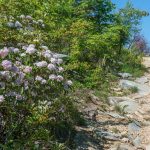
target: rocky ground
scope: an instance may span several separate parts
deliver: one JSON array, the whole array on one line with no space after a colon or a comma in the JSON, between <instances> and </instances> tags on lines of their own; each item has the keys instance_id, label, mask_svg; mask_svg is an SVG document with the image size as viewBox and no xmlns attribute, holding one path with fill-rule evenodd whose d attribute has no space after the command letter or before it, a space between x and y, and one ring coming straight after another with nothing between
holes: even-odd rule
<instances>
[{"instance_id":1,"label":"rocky ground","mask_svg":"<svg viewBox=\"0 0 150 150\"><path fill-rule=\"evenodd\" d=\"M86 120L86 125L81 127L76 127L77 134L74 140L77 146L76 150L150 150L150 57L143 57L143 63L148 70L143 77L138 78L133 80L132 75L125 73L121 73L119 74L121 78L119 82L117 87L113 89L117 96L113 96L108 98L109 105L104 103L90 91L86 91L86 104L84 98L80 103L80 110L84 113ZM120 96L126 91L131 91L125 96Z\"/></svg>"}]
</instances>

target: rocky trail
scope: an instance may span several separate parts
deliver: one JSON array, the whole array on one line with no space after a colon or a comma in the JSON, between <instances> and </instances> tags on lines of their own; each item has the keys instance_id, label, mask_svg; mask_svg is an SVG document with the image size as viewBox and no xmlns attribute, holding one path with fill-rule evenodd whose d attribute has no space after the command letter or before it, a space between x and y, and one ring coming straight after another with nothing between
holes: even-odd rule
<instances>
[{"instance_id":1,"label":"rocky trail","mask_svg":"<svg viewBox=\"0 0 150 150\"><path fill-rule=\"evenodd\" d=\"M77 146L76 150L150 150L150 57L143 57L143 63L148 70L145 75L141 77L136 79L132 79L130 74L126 73L120 75L121 77L117 87L113 90L117 93L121 93L123 89L126 90L132 90L136 92L128 94L125 96L112 96L108 98L109 105L106 105L102 102L91 92L87 91L87 96L89 100L85 102L87 103L81 101L81 111L85 114L86 118L86 126L82 126L76 128L78 132L75 138L75 142Z\"/></svg>"}]
</instances>

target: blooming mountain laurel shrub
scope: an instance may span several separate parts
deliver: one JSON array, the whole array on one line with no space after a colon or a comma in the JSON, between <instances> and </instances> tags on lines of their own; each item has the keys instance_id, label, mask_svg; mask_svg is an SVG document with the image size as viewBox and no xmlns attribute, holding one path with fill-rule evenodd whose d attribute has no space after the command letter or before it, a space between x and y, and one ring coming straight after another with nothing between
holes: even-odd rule
<instances>
[{"instance_id":1,"label":"blooming mountain laurel shrub","mask_svg":"<svg viewBox=\"0 0 150 150\"><path fill-rule=\"evenodd\" d=\"M21 148L23 144L25 148L29 148L37 146L36 142L41 149L43 145L47 148L52 148L53 144L56 144L52 142L55 138L60 139L70 132L71 128L70 124L74 122L73 117L77 117L74 111L76 111L67 95L68 91L70 90L72 85L72 81L66 79L65 70L62 66L63 64L63 59L64 55L52 52L47 46L41 45L21 43L16 44L12 43L12 46L7 46L5 42L6 46L0 49L0 117L2 121L0 123L0 129L1 135L0 142L7 146L7 148ZM22 22L16 21L14 22L8 22L8 28L12 29L26 32L26 28ZM23 15L19 17L29 20L32 20L31 16L25 16ZM43 26L43 21L39 20L37 24ZM26 25L28 26L28 20Z\"/></svg>"},{"instance_id":2,"label":"blooming mountain laurel shrub","mask_svg":"<svg viewBox=\"0 0 150 150\"><path fill-rule=\"evenodd\" d=\"M57 93L55 87L55 86L60 87L59 89L58 87L59 93L60 94L61 94L61 87L65 88L69 87L72 83L72 81L67 81L63 76L64 70L61 66L63 62L63 61L60 54L54 53L49 50L47 46L37 46L34 44L29 44L19 43L18 42L17 47L12 46L10 47L5 47L0 50L1 68L1 73L0 71L1 78L4 82L1 85L3 84L2 90L3 94L4 97L8 97L8 96L10 92L10 96L15 96L19 94L22 100L23 99L28 99L27 94L27 93L32 97L36 97L41 96L43 100L47 100L47 98L43 97L42 93L39 95L38 92L39 87L43 87L41 90L45 96L45 94L48 91L47 95L51 94L55 97L57 97L57 95L52 93ZM14 28L17 30L23 30L25 34L26 30L28 30L32 29L32 24L34 24L39 25L43 27L44 25L42 20L34 21L31 16L26 16L22 15L18 18L22 18L22 22L16 21L12 21L7 23L8 27L10 28ZM11 91L13 89L17 91ZM11 89L9 89L8 87L12 88ZM14 19L13 17L10 18ZM7 87L7 90L6 89L5 87Z\"/></svg>"},{"instance_id":3,"label":"blooming mountain laurel shrub","mask_svg":"<svg viewBox=\"0 0 150 150\"><path fill-rule=\"evenodd\" d=\"M55 98L60 95L62 90L67 90L67 88L71 86L72 82L73 81L67 80L65 79L63 75L64 74L64 70L61 66L63 62L63 60L57 56L57 54L51 52L46 46L41 46L38 50L34 44L29 44L31 45L23 45L17 48L13 47L4 47L4 48L0 50L1 68L0 66L1 72L0 70L1 86L1 93L4 98L4 99L15 100L27 100L31 98L32 100L37 99L35 100L39 99L40 101L44 101L49 100L50 97ZM58 90L58 94L56 94L57 92Z\"/></svg>"}]
</instances>

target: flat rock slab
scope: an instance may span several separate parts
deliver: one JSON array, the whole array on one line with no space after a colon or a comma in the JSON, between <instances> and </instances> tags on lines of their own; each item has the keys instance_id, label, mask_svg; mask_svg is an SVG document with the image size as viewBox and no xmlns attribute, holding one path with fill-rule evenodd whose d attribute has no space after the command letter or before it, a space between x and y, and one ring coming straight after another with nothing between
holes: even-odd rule
<instances>
[{"instance_id":1,"label":"flat rock slab","mask_svg":"<svg viewBox=\"0 0 150 150\"><path fill-rule=\"evenodd\" d=\"M117 106L115 105L122 107L120 108L124 108L124 111L127 113L133 113L139 109L139 104L134 100L130 98L126 97L109 97L108 100L110 105L115 106Z\"/></svg>"},{"instance_id":2,"label":"flat rock slab","mask_svg":"<svg viewBox=\"0 0 150 150\"><path fill-rule=\"evenodd\" d=\"M148 82L148 78L144 76L139 78L138 78L134 81L141 84L144 84Z\"/></svg>"},{"instance_id":3,"label":"flat rock slab","mask_svg":"<svg viewBox=\"0 0 150 150\"><path fill-rule=\"evenodd\" d=\"M119 106L125 109L123 110L127 113L133 113L139 109L139 104L134 101L127 101L129 100L118 103Z\"/></svg>"},{"instance_id":4,"label":"flat rock slab","mask_svg":"<svg viewBox=\"0 0 150 150\"><path fill-rule=\"evenodd\" d=\"M120 80L120 86L124 89L129 89L135 87L139 88L138 89L138 94L141 96L145 96L150 94L150 86L138 83L134 82L135 81L124 80Z\"/></svg>"},{"instance_id":5,"label":"flat rock slab","mask_svg":"<svg viewBox=\"0 0 150 150\"><path fill-rule=\"evenodd\" d=\"M110 105L115 105L121 102L126 101L135 101L133 99L126 97L108 97L108 101Z\"/></svg>"},{"instance_id":6,"label":"flat rock slab","mask_svg":"<svg viewBox=\"0 0 150 150\"><path fill-rule=\"evenodd\" d=\"M141 129L140 125L135 123L136 122L133 122L128 125L128 130L132 135L132 132L139 132Z\"/></svg>"},{"instance_id":7,"label":"flat rock slab","mask_svg":"<svg viewBox=\"0 0 150 150\"><path fill-rule=\"evenodd\" d=\"M97 137L101 139L102 138L104 138L108 140L115 141L119 141L121 137L121 136L122 135L113 133L106 131L104 131L96 130L95 133Z\"/></svg>"}]
</instances>

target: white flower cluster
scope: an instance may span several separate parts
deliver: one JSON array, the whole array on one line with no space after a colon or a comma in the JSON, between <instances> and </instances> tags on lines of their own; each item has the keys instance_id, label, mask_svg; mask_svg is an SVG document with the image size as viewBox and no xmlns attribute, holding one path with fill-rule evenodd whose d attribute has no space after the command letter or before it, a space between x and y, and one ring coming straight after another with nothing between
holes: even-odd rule
<instances>
[{"instance_id":1,"label":"white flower cluster","mask_svg":"<svg viewBox=\"0 0 150 150\"><path fill-rule=\"evenodd\" d=\"M71 80L66 80L64 76L65 71L63 67L62 68L63 61L62 57L58 57L63 55L57 54L50 51L47 46L41 46L37 47L33 44L27 45L23 44L25 45L18 46L17 48L13 47L5 47L2 49L0 49L0 89L1 87L0 95L0 102L2 102L8 97L15 98L16 100L20 100L27 99L33 95L36 96L41 96L41 91L46 96L44 97L43 95L43 99L47 99L49 93L53 93L53 87L57 88L61 86L62 89L64 89L65 85L69 86L73 85ZM28 15L27 19L28 18L32 19Z\"/></svg>"},{"instance_id":2,"label":"white flower cluster","mask_svg":"<svg viewBox=\"0 0 150 150\"><path fill-rule=\"evenodd\" d=\"M44 21L40 19L38 20L34 20L31 16L27 15L28 16L23 15L19 15L21 16L18 16L18 20L15 20L14 17L10 17L9 22L8 21L7 26L10 28L14 28L19 30L20 29L25 28L27 30L33 30L34 28L33 29L34 25L40 26L38 27L44 28L45 26L44 22L42 22Z\"/></svg>"}]
</instances>

